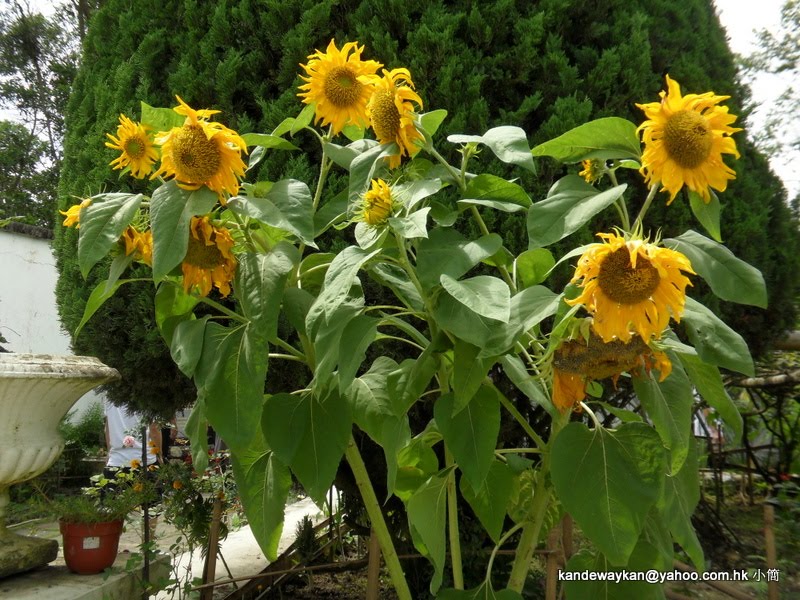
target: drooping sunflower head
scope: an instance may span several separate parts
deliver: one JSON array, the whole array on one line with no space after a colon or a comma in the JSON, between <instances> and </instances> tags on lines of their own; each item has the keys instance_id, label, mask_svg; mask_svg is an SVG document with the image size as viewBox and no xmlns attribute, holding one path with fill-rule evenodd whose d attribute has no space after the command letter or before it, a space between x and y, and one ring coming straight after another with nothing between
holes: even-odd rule
<instances>
[{"instance_id":1,"label":"drooping sunflower head","mask_svg":"<svg viewBox=\"0 0 800 600\"><path fill-rule=\"evenodd\" d=\"M367 106L367 113L376 136L381 144L396 143L399 148L399 153L388 158L390 168L395 168L400 165L402 156L413 156L420 150L416 140L422 140L423 136L414 125L415 103L420 110L424 104L414 89L414 85L408 70L403 68L388 71L384 69L382 77L374 76L366 79L373 83L375 89Z\"/></svg>"},{"instance_id":2,"label":"drooping sunflower head","mask_svg":"<svg viewBox=\"0 0 800 600\"><path fill-rule=\"evenodd\" d=\"M161 166L151 177L163 176L168 178L174 177L180 187L189 190L196 190L204 185L216 192L224 206L228 196L237 194L239 189L239 180L244 174L246 166L241 157L242 152L246 152L246 143L236 132L219 123L207 121L218 110L195 110L188 106L181 98L177 97L180 104L172 110L187 117L184 124L165 132L159 132L154 141L162 147Z\"/></svg>"},{"instance_id":3,"label":"drooping sunflower head","mask_svg":"<svg viewBox=\"0 0 800 600\"><path fill-rule=\"evenodd\" d=\"M335 41L331 40L325 52L317 51L308 57L308 62L301 66L308 76L300 76L306 83L298 87L302 92L298 94L306 104L315 103L315 123L322 121L322 126L332 125L332 134L338 134L348 123L363 127L367 125L366 106L372 92L371 84L362 81L362 77L374 74L383 65L375 61L360 59L364 48L355 42L345 43L341 50L337 49Z\"/></svg>"},{"instance_id":4,"label":"drooping sunflower head","mask_svg":"<svg viewBox=\"0 0 800 600\"><path fill-rule=\"evenodd\" d=\"M638 333L645 341L660 337L672 316L678 322L684 311L686 285L692 285L684 273L694 274L689 259L679 252L637 239L627 240L619 235L600 233L603 243L591 244L581 257L572 281L582 288L581 294L567 303L573 305L581 303L593 317L592 329L607 343L616 338L626 342L630 340L632 332Z\"/></svg>"},{"instance_id":5,"label":"drooping sunflower head","mask_svg":"<svg viewBox=\"0 0 800 600\"><path fill-rule=\"evenodd\" d=\"M730 154L739 157L735 142L730 136L741 128L730 127L737 117L728 113L728 107L718 105L730 96L717 96L712 92L682 96L679 84L667 75L666 79L668 90L660 93L661 101L636 105L645 112L647 119L639 127L645 147L642 158L642 173L649 185L659 185L670 194L669 205L684 185L698 194L708 203L711 199L709 187L721 192L726 189L728 180L735 179L735 171L723 163L722 154Z\"/></svg>"},{"instance_id":6,"label":"drooping sunflower head","mask_svg":"<svg viewBox=\"0 0 800 600\"><path fill-rule=\"evenodd\" d=\"M208 296L213 286L217 288L222 296L229 296L231 289L230 284L234 276L237 262L232 250L235 242L226 228L213 226L208 216L192 218L187 252L182 263L182 270L184 281L184 289L188 294L194 287L201 296Z\"/></svg>"},{"instance_id":7,"label":"drooping sunflower head","mask_svg":"<svg viewBox=\"0 0 800 600\"><path fill-rule=\"evenodd\" d=\"M638 372L643 368L648 371L652 368L659 369L662 381L671 373L671 362L664 352L652 350L639 335L632 335L631 339L624 342L618 338L606 343L598 334L592 332L587 339L570 339L561 343L553 355L553 402L562 412L576 406L586 395L586 386L589 382L608 378L612 378L615 384L619 376L624 372Z\"/></svg>"},{"instance_id":8,"label":"drooping sunflower head","mask_svg":"<svg viewBox=\"0 0 800 600\"><path fill-rule=\"evenodd\" d=\"M383 225L392 214L394 209L394 200L391 187L382 179L373 179L371 183L371 188L364 195L362 205L356 219L362 221L370 226L377 227Z\"/></svg>"},{"instance_id":9,"label":"drooping sunflower head","mask_svg":"<svg viewBox=\"0 0 800 600\"><path fill-rule=\"evenodd\" d=\"M65 227L70 227L75 226L76 229L80 227L80 211L92 203L92 198L87 198L82 200L79 204L76 204L68 208L67 211L59 211L65 218L62 224Z\"/></svg>"},{"instance_id":10,"label":"drooping sunflower head","mask_svg":"<svg viewBox=\"0 0 800 600\"><path fill-rule=\"evenodd\" d=\"M140 123L136 123L123 114L120 114L116 135L105 134L112 141L104 143L108 147L120 151L121 155L109 164L115 169L121 169L128 167L135 178L145 178L152 172L154 163L158 160L158 154L148 133L148 128Z\"/></svg>"}]
</instances>

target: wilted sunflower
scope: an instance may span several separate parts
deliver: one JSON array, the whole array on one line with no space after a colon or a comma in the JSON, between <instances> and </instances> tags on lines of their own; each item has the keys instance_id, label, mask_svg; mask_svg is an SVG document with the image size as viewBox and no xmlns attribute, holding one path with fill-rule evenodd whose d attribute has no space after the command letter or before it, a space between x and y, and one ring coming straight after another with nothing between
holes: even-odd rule
<instances>
[{"instance_id":1,"label":"wilted sunflower","mask_svg":"<svg viewBox=\"0 0 800 600\"><path fill-rule=\"evenodd\" d=\"M662 189L670 192L669 205L684 185L699 194L706 203L711 199L709 187L719 191L725 191L728 180L735 179L735 171L723 163L722 154L732 154L739 157L735 142L730 135L742 129L729 126L738 118L728 113L728 107L718 105L730 96L718 96L711 92L682 96L679 84L666 75L668 90L660 93L662 101L636 105L645 112L647 120L639 126L645 146L641 170L646 182L656 186L660 182Z\"/></svg>"},{"instance_id":2,"label":"wilted sunflower","mask_svg":"<svg viewBox=\"0 0 800 600\"><path fill-rule=\"evenodd\" d=\"M66 210L68 211L58 211L66 217L62 224L65 227L71 227L74 225L76 229L80 227L80 213L81 209L89 206L92 202L92 198L86 198L81 201L81 203L73 205Z\"/></svg>"},{"instance_id":3,"label":"wilted sunflower","mask_svg":"<svg viewBox=\"0 0 800 600\"><path fill-rule=\"evenodd\" d=\"M364 195L362 205L356 219L375 227L383 225L392 214L394 202L390 186L383 179L373 179L371 183L371 188Z\"/></svg>"},{"instance_id":4,"label":"wilted sunflower","mask_svg":"<svg viewBox=\"0 0 800 600\"><path fill-rule=\"evenodd\" d=\"M363 126L367 125L366 106L372 92L372 87L359 78L374 74L383 64L371 60L365 61L360 58L365 47L359 47L356 42L345 43L341 50L337 49L335 41L331 40L325 53L318 51L308 56L308 63L301 66L309 76L300 76L306 83L298 87L305 91L298 94L306 104L315 103L315 123L321 120L323 126L332 125L332 134L337 134L348 124Z\"/></svg>"},{"instance_id":5,"label":"wilted sunflower","mask_svg":"<svg viewBox=\"0 0 800 600\"><path fill-rule=\"evenodd\" d=\"M151 230L140 232L134 226L130 226L123 232L122 239L124 244L126 256L133 255L135 260L141 261L148 265L152 266L152 253L153 249L152 234Z\"/></svg>"},{"instance_id":6,"label":"wilted sunflower","mask_svg":"<svg viewBox=\"0 0 800 600\"><path fill-rule=\"evenodd\" d=\"M218 194L223 205L227 203L225 194L236 195L239 189L239 178L243 176L246 166L241 157L241 153L246 151L246 143L236 132L219 123L207 121L210 116L219 112L215 110L195 110L188 106L181 98L177 97L180 104L172 110L187 117L182 127L174 127L170 131L157 133L155 143L162 146L161 166L151 179L159 176L174 177L181 188L188 190L196 190L204 185Z\"/></svg>"},{"instance_id":7,"label":"wilted sunflower","mask_svg":"<svg viewBox=\"0 0 800 600\"><path fill-rule=\"evenodd\" d=\"M116 137L110 134L105 134L112 142L104 142L107 147L120 151L121 155L109 164L115 169L122 169L129 166L134 177L140 179L149 175L153 169L153 165L158 159L158 155L148 134L146 126L134 122L123 114L120 114Z\"/></svg>"},{"instance_id":8,"label":"wilted sunflower","mask_svg":"<svg viewBox=\"0 0 800 600\"><path fill-rule=\"evenodd\" d=\"M192 218L187 253L182 263L182 269L184 280L184 288L187 293L196 286L201 296L207 296L214 285L224 297L229 295L231 290L230 283L233 279L237 262L231 251L234 241L227 229L213 226L208 216Z\"/></svg>"},{"instance_id":9,"label":"wilted sunflower","mask_svg":"<svg viewBox=\"0 0 800 600\"><path fill-rule=\"evenodd\" d=\"M562 411L572 408L585 398L585 388L590 381L612 378L615 385L619 376L624 372L634 372L643 369L648 372L653 368L658 368L662 382L668 376L672 368L669 358L662 352L652 350L639 335L633 335L627 343L617 339L606 343L596 333L590 333L588 340L580 339L572 339L562 342L555 352L553 358L553 403Z\"/></svg>"},{"instance_id":10,"label":"wilted sunflower","mask_svg":"<svg viewBox=\"0 0 800 600\"><path fill-rule=\"evenodd\" d=\"M599 233L604 243L591 244L581 257L572 282L581 281L582 293L576 298L567 302L572 305L581 304L593 315L593 328L606 343L616 338L628 342L633 330L648 342L654 335L658 339L668 323L671 315L678 322L684 311L686 285L692 285L683 272L694 274L689 259L679 252L635 239L627 241L616 234Z\"/></svg>"},{"instance_id":11,"label":"wilted sunflower","mask_svg":"<svg viewBox=\"0 0 800 600\"><path fill-rule=\"evenodd\" d=\"M414 89L414 85L408 70L403 68L388 71L384 69L382 77L373 76L368 79L374 84L375 89L367 106L367 113L376 135L381 144L395 142L400 150L399 154L390 156L388 160L390 168L395 168L400 165L402 156L414 156L420 149L414 142L423 137L414 125L415 112L413 102L421 109L424 103Z\"/></svg>"}]
</instances>

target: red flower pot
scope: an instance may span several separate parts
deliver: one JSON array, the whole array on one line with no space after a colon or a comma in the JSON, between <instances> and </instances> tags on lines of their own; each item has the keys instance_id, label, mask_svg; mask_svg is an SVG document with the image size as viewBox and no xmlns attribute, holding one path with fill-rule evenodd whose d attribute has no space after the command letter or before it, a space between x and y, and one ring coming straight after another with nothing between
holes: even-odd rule
<instances>
[{"instance_id":1,"label":"red flower pot","mask_svg":"<svg viewBox=\"0 0 800 600\"><path fill-rule=\"evenodd\" d=\"M98 574L112 565L116 559L118 552L118 547L123 524L122 520L108 522L87 524L60 522L60 529L63 539L63 552L66 565L72 572L83 575Z\"/></svg>"}]
</instances>

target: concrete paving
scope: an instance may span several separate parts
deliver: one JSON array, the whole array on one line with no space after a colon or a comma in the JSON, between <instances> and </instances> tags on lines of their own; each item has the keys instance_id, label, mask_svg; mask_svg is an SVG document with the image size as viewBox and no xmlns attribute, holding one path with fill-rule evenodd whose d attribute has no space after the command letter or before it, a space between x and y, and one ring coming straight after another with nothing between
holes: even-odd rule
<instances>
[{"instance_id":1,"label":"concrete paving","mask_svg":"<svg viewBox=\"0 0 800 600\"><path fill-rule=\"evenodd\" d=\"M142 536L141 520L136 519L127 524L120 541L119 554L110 575L102 573L90 576L81 576L69 572L65 565L61 547L57 559L46 567L0 580L0 600L125 600L142 598L136 574L125 571L125 565L133 553L139 552ZM247 525L228 534L220 546L223 559L217 561L215 580L256 575L269 564ZM180 551L183 547L178 541L180 533L168 524L158 521L156 528L156 544L163 555L155 569L155 578L180 577L184 582L202 576L204 560L199 549L192 553ZM294 541L296 526L306 514L316 522L323 518L322 513L310 499L306 498L286 507L283 533L279 543L279 555ZM20 534L60 540L58 524L51 522L34 522L13 529ZM230 584L215 590L214 598L223 598L235 588ZM179 595L163 590L155 596L158 600L170 600Z\"/></svg>"}]
</instances>

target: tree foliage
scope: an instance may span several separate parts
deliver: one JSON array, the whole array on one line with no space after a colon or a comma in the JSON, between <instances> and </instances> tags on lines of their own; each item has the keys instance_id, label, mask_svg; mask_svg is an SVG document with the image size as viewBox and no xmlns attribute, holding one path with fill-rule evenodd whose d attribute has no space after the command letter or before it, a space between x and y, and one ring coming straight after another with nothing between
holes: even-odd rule
<instances>
[{"instance_id":1,"label":"tree foliage","mask_svg":"<svg viewBox=\"0 0 800 600\"><path fill-rule=\"evenodd\" d=\"M136 118L140 99L154 106L174 106L176 93L193 106L220 109L222 122L240 132L271 132L285 117L297 115L301 107L297 95L299 66L315 48L324 48L332 38L366 44L365 58L381 57L387 68L408 67L427 108L446 108L450 114L439 136L455 131L479 134L500 123L518 125L527 132L531 147L593 118L616 115L638 123L643 118L635 103L656 101L667 71L689 92L713 91L731 95L731 113L741 114L748 92L737 83L734 62L709 0L681 2L633 0L589 3L566 0L513 1L343 0L295 0L278 3L254 0L199 2L191 0L137 1L108 0L93 18L84 43L83 65L77 76L67 112L68 128L59 200L62 209L89 194L120 187L120 181L108 179L108 164L115 155L103 146L104 134L115 129L119 112ZM786 207L783 188L743 133L736 137L743 158L735 165L739 178L730 185L722 218L724 239L732 252L765 272L771 305L766 311L722 303L717 313L743 334L757 353L769 339L793 324L800 256L796 223ZM152 391L153 383L179 380L164 349L155 346L152 318L146 311L152 293L134 283L102 309L77 340L76 348L97 355L122 371L129 381L111 397L135 403L169 397L168 388ZM57 227L56 241L61 277L58 288L60 312L67 328L74 331L98 275L82 280L75 262L75 233ZM310 182L316 170L305 156L275 152L261 167L260 180L293 177ZM664 237L686 230L693 219L684 196L667 208L662 195L651 212L654 222L666 223ZM521 182L536 202L566 169L554 161L540 161L537 182L524 176ZM487 226L503 231L510 250L519 251L525 237L525 220L511 215ZM142 308L134 323L122 316L131 305ZM632 171L626 183L642 186L639 175ZM190 392L181 390L175 402L186 401ZM592 239L588 228L580 234L587 242ZM487 150L479 159L491 161Z\"/></svg>"}]
</instances>

